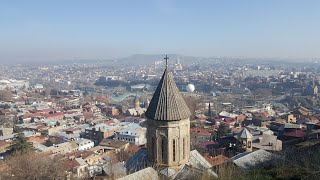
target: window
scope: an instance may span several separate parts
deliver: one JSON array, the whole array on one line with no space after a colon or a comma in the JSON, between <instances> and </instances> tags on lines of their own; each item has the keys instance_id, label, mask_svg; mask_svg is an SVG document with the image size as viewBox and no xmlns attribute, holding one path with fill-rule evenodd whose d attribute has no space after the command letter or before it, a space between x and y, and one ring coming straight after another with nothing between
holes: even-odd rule
<instances>
[{"instance_id":1,"label":"window","mask_svg":"<svg viewBox=\"0 0 320 180\"><path fill-rule=\"evenodd\" d=\"M151 141L151 151L154 156L154 138L152 136Z\"/></svg>"},{"instance_id":2,"label":"window","mask_svg":"<svg viewBox=\"0 0 320 180\"><path fill-rule=\"evenodd\" d=\"M183 138L183 153L182 151L183 155L183 159L185 159L185 152L186 140L187 139Z\"/></svg>"},{"instance_id":3,"label":"window","mask_svg":"<svg viewBox=\"0 0 320 180\"><path fill-rule=\"evenodd\" d=\"M251 141L248 141L248 148L251 148Z\"/></svg>"},{"instance_id":4,"label":"window","mask_svg":"<svg viewBox=\"0 0 320 180\"><path fill-rule=\"evenodd\" d=\"M163 139L161 139L161 155L162 163L166 162L165 161L164 154L165 154L164 150L165 152L165 140Z\"/></svg>"},{"instance_id":5,"label":"window","mask_svg":"<svg viewBox=\"0 0 320 180\"><path fill-rule=\"evenodd\" d=\"M173 152L173 161L176 161L176 141L177 140L173 139L173 150L172 148Z\"/></svg>"}]
</instances>

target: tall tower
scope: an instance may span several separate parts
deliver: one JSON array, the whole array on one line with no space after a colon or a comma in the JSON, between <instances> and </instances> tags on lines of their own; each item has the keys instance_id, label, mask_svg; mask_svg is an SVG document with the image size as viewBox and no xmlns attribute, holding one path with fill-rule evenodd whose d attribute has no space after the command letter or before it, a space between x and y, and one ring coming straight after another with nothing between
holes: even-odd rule
<instances>
[{"instance_id":1,"label":"tall tower","mask_svg":"<svg viewBox=\"0 0 320 180\"><path fill-rule=\"evenodd\" d=\"M165 70L154 94L151 100L148 108L145 114L147 118L147 153L149 161L153 164L154 167L160 168L162 167L179 168L189 161L190 151L190 119L191 113L176 85L173 79L173 76L166 66Z\"/></svg>"},{"instance_id":2,"label":"tall tower","mask_svg":"<svg viewBox=\"0 0 320 180\"><path fill-rule=\"evenodd\" d=\"M134 100L134 107L135 109L139 109L140 107L140 103L139 98L137 95Z\"/></svg>"},{"instance_id":3,"label":"tall tower","mask_svg":"<svg viewBox=\"0 0 320 180\"><path fill-rule=\"evenodd\" d=\"M180 60L181 59L177 58L175 66L175 70L177 71L181 71L182 70L182 66L180 62Z\"/></svg>"},{"instance_id":4,"label":"tall tower","mask_svg":"<svg viewBox=\"0 0 320 180\"><path fill-rule=\"evenodd\" d=\"M210 101L209 103L208 110L208 120L211 121L212 119L211 105Z\"/></svg>"},{"instance_id":5,"label":"tall tower","mask_svg":"<svg viewBox=\"0 0 320 180\"><path fill-rule=\"evenodd\" d=\"M150 100L148 98L145 102L145 108L149 108L148 107L150 103Z\"/></svg>"},{"instance_id":6,"label":"tall tower","mask_svg":"<svg viewBox=\"0 0 320 180\"><path fill-rule=\"evenodd\" d=\"M240 131L238 135L237 134L238 146L239 150L247 152L251 152L252 150L252 139L253 137L251 133L245 128L241 131Z\"/></svg>"}]
</instances>

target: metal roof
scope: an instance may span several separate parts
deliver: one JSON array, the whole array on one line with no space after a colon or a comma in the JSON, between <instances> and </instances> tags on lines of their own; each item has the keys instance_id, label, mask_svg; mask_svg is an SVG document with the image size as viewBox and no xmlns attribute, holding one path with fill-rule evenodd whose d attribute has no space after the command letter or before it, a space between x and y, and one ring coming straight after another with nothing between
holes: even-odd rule
<instances>
[{"instance_id":1,"label":"metal roof","mask_svg":"<svg viewBox=\"0 0 320 180\"><path fill-rule=\"evenodd\" d=\"M237 134L238 139L244 139L251 138L252 140L253 137L251 133L245 128L241 131L240 131L238 135Z\"/></svg>"},{"instance_id":2,"label":"metal roof","mask_svg":"<svg viewBox=\"0 0 320 180\"><path fill-rule=\"evenodd\" d=\"M226 161L227 162L232 162L238 166L239 167L245 169L247 169L263 165L264 164L272 164L272 161L277 159L281 157L277 155L276 155L262 149L252 152L247 152L239 154L233 157Z\"/></svg>"},{"instance_id":3,"label":"metal roof","mask_svg":"<svg viewBox=\"0 0 320 180\"><path fill-rule=\"evenodd\" d=\"M188 118L191 116L191 113L174 81L172 73L167 70L169 69L166 68L159 83L147 110L145 114L148 119L159 120L168 120L166 121L175 120L180 120Z\"/></svg>"},{"instance_id":4,"label":"metal roof","mask_svg":"<svg viewBox=\"0 0 320 180\"><path fill-rule=\"evenodd\" d=\"M118 180L158 180L160 179L156 170L151 167L149 167L144 169L143 169L132 174L130 174L121 178L117 179Z\"/></svg>"},{"instance_id":5,"label":"metal roof","mask_svg":"<svg viewBox=\"0 0 320 180\"><path fill-rule=\"evenodd\" d=\"M128 173L138 172L142 169L144 169L149 166L149 162L147 156L147 149L142 148L137 152L130 158L127 161L125 166L127 170Z\"/></svg>"},{"instance_id":6,"label":"metal roof","mask_svg":"<svg viewBox=\"0 0 320 180\"><path fill-rule=\"evenodd\" d=\"M190 158L188 164L189 164L194 167L201 169L209 169L213 166L196 150L192 150L191 152L190 150Z\"/></svg>"}]
</instances>

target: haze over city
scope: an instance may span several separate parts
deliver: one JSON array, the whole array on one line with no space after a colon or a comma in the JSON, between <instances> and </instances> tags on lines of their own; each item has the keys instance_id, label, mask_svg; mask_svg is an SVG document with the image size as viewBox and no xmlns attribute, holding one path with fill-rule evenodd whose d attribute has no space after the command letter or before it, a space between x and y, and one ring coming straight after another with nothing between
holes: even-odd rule
<instances>
[{"instance_id":1,"label":"haze over city","mask_svg":"<svg viewBox=\"0 0 320 180\"><path fill-rule=\"evenodd\" d=\"M320 35L320 1L284 0L179 0L55 0L49 1L39 0L11 1L0 1L0 180L80 180L209 180L320 179L320 53L319 49Z\"/></svg>"},{"instance_id":2,"label":"haze over city","mask_svg":"<svg viewBox=\"0 0 320 180\"><path fill-rule=\"evenodd\" d=\"M75 0L65 1L61 0L49 1L34 0L26 1L11 0L0 2L0 62L19 62L88 59L87 60L120 58L135 54L163 54L170 53L191 56L208 57L212 56L255 57L300 57L304 58L319 57L320 53L318 46L320 26L319 22L320 16L319 6L320 2L316 0L303 1L295 0L283 0L255 1L251 0L213 1L209 0L201 1L148 0L140 1L121 0L117 1L91 1Z\"/></svg>"}]
</instances>

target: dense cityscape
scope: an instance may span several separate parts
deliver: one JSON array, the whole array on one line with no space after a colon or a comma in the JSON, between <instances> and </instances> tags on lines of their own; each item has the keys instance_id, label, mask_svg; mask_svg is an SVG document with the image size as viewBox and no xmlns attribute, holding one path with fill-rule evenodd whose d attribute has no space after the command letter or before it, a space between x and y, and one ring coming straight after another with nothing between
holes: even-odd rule
<instances>
[{"instance_id":1,"label":"dense cityscape","mask_svg":"<svg viewBox=\"0 0 320 180\"><path fill-rule=\"evenodd\" d=\"M0 126L0 170L12 176L23 177L23 171L18 171L6 163L7 159L17 152L30 150L40 157L50 159L64 168L59 174L63 177L71 178L132 179L146 178L199 179L205 177L217 178L223 174L221 168L231 164L239 171L258 168L269 168L276 167L275 162L284 159L290 159L287 154L308 151L319 146L320 121L320 101L318 89L320 75L317 59L305 61L267 60L260 60L222 57L206 58L189 57L171 54L165 61L164 55L135 55L123 59L86 62L77 61L66 63L27 65L1 65L0 78L0 113L1 117ZM153 129L157 124L150 125L151 113L161 113L157 116L163 118L177 117L176 120L190 118L190 128L180 131L189 134L190 142L190 160L186 162L180 161L175 164L176 156L180 157L181 147L188 149L183 139L183 145L174 145L174 150L163 150L162 155L145 153L155 143L150 143ZM176 99L177 104L161 105L163 96L169 99ZM166 114L162 115L161 107L167 107ZM169 160L160 162L158 158L163 159L168 156ZM158 153L165 144L156 147ZM150 156L162 156L150 161ZM309 172L304 172L301 176L307 176ZM160 169L164 162L166 169ZM182 109L185 103L187 109ZM179 140L181 135L175 135Z\"/></svg>"},{"instance_id":2,"label":"dense cityscape","mask_svg":"<svg viewBox=\"0 0 320 180\"><path fill-rule=\"evenodd\" d=\"M280 0L256 1L248 0L203 0L199 1L185 0L116 0L56 0L52 1L34 0L0 1L0 180L299 180L320 180L320 53L319 49L320 35L320 0Z\"/></svg>"}]
</instances>

